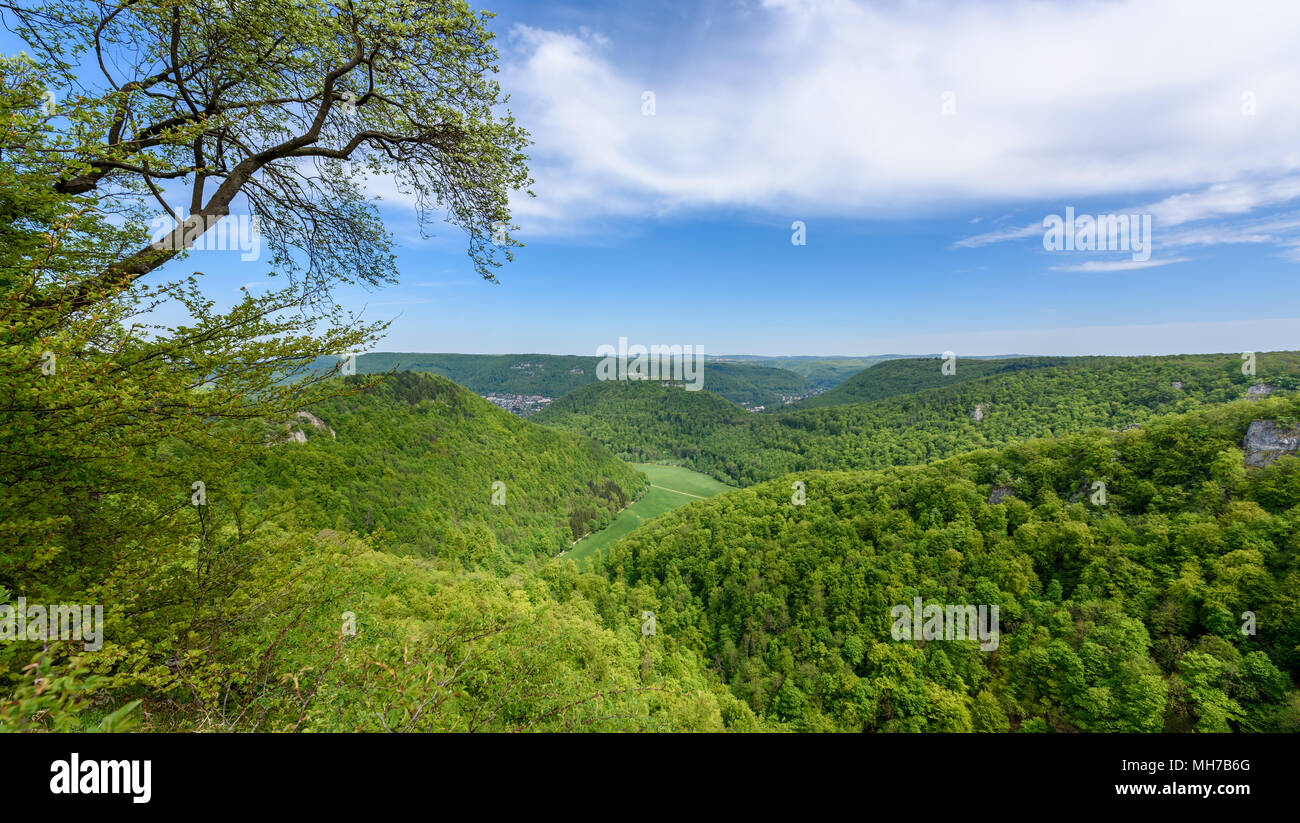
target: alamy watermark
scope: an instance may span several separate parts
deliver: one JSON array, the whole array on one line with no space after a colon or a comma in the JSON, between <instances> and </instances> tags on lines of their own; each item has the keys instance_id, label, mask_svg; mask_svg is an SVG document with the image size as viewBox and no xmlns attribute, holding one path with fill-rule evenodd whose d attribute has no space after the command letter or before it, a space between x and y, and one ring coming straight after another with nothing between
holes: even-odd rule
<instances>
[{"instance_id":1,"label":"alamy watermark","mask_svg":"<svg viewBox=\"0 0 1300 823\"><path fill-rule=\"evenodd\" d=\"M28 605L24 597L19 597L14 604L0 604L0 642L29 640L36 641L55 639L69 641L82 640L86 651L99 651L103 644L103 606L70 604L47 605L37 604Z\"/></svg>"},{"instance_id":2,"label":"alamy watermark","mask_svg":"<svg viewBox=\"0 0 1300 823\"><path fill-rule=\"evenodd\" d=\"M1066 208L1065 217L1054 214L1046 216L1043 221L1044 232L1043 247L1049 251L1129 251L1133 261L1142 262L1149 260L1152 249L1152 214L1132 214L1076 215L1073 206Z\"/></svg>"},{"instance_id":3,"label":"alamy watermark","mask_svg":"<svg viewBox=\"0 0 1300 823\"><path fill-rule=\"evenodd\" d=\"M596 365L597 380L677 380L682 382L687 390L699 390L703 388L704 353L701 346L683 345L628 345L627 337L619 337L617 349L609 344L603 344L596 349L596 356L604 358Z\"/></svg>"},{"instance_id":4,"label":"alamy watermark","mask_svg":"<svg viewBox=\"0 0 1300 823\"><path fill-rule=\"evenodd\" d=\"M904 603L891 608L891 616L894 620L890 635L895 641L914 640L979 640L981 651L993 651L999 647L999 605L989 605L923 604L922 598L917 596L910 607Z\"/></svg>"},{"instance_id":5,"label":"alamy watermark","mask_svg":"<svg viewBox=\"0 0 1300 823\"><path fill-rule=\"evenodd\" d=\"M58 759L51 763L49 789L52 794L118 794L130 796L135 804L149 803L151 796L151 760L81 760L79 753L73 752L68 759Z\"/></svg>"},{"instance_id":6,"label":"alamy watermark","mask_svg":"<svg viewBox=\"0 0 1300 823\"><path fill-rule=\"evenodd\" d=\"M154 218L151 222L151 243L153 247L162 250L181 248L205 251L239 251L241 261L255 261L261 256L261 218L255 215L241 214L222 217L192 215L184 218L179 226L171 216L163 215Z\"/></svg>"}]
</instances>

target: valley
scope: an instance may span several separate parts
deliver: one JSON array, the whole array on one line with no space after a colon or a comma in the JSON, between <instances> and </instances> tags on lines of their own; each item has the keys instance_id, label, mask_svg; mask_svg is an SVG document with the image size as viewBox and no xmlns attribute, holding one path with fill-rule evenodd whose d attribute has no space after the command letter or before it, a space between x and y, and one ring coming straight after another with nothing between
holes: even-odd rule
<instances>
[{"instance_id":1,"label":"valley","mask_svg":"<svg viewBox=\"0 0 1300 823\"><path fill-rule=\"evenodd\" d=\"M1300 353L1262 352L1248 375L1239 355L962 359L947 373L936 358L881 358L815 399L822 404L757 415L718 395L661 381L589 381L524 420L445 377L415 369L327 378L323 396L279 423L271 419L224 423L221 437L264 445L236 469L207 469L205 523L220 546L213 584L242 593L221 607L237 615L193 624L187 551L129 559L152 583L141 593L110 575L107 584L159 622L117 621L103 643L111 655L143 642L180 660L195 641L230 650L180 668L221 701L242 700L222 684L266 654L287 670L316 670L325 664L319 640L341 613L356 616L359 634L341 636L341 665L319 683L323 709L300 712L291 694L267 685L255 697L281 728L376 729L399 722L420 731L532 728L621 730L983 732L1279 731L1300 728L1300 587ZM891 617L899 603L996 606L999 638L899 637ZM465 698L427 715L413 708L429 671L463 684ZM150 458L160 480L186 472L194 450L163 441ZM152 720L154 730L209 729L184 703ZM484 713L511 685L492 673L515 669L524 689L508 714ZM468 670L429 650L410 658L410 636L427 649L474 650ZM511 354L500 363L528 363L536 380L544 359ZM35 574L11 554L0 575ZM171 588L176 603L153 608L150 592ZM367 679L373 665L394 673L382 686ZM269 614L258 604L269 599L295 606ZM707 363L728 376L751 368Z\"/></svg>"},{"instance_id":2,"label":"valley","mask_svg":"<svg viewBox=\"0 0 1300 823\"><path fill-rule=\"evenodd\" d=\"M605 551L609 545L629 534L642 524L658 516L695 500L705 500L731 488L708 476L680 467L653 464L637 463L632 467L649 477L649 487L643 496L621 511L609 525L598 531L581 539L559 557L579 563Z\"/></svg>"},{"instance_id":3,"label":"valley","mask_svg":"<svg viewBox=\"0 0 1300 823\"><path fill-rule=\"evenodd\" d=\"M1201 355L1176 358L1017 358L958 363L956 375L942 375L934 359L881 361L847 380L842 404L755 417L721 397L652 381L617 381L581 387L515 430L602 441L638 480L617 480L611 497L589 497L597 483L563 506L575 539L563 549L552 539L530 550L542 568L509 549L529 533L498 518L482 500L463 503L455 533L391 546L444 567L531 576L568 605L582 591L609 626L652 614L657 652L678 661L699 660L698 676L713 683L720 728L820 731L1267 731L1300 724L1300 695L1289 684L1297 669L1300 535L1300 433L1296 353L1259 353L1260 376L1243 374L1234 355ZM1000 616L1001 641L900 644L889 636L895 603L992 603ZM399 372L399 397L455 391L434 378ZM741 487L686 467L643 462L649 456L720 468ZM524 513L541 525L556 508L529 491ZM320 419L347 433L346 419L320 408ZM474 460L470 437L450 465ZM1252 634L1242 635L1234 615L1252 614ZM910 451L863 449L874 439ZM502 545L505 555L472 548L485 541ZM531 457L499 455L514 467ZM462 393L467 408L487 405Z\"/></svg>"}]
</instances>

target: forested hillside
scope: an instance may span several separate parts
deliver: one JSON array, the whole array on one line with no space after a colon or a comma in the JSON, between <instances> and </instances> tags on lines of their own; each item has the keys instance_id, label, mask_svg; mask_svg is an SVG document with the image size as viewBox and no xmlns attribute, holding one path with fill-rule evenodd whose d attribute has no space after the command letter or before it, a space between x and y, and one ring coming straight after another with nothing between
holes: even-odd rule
<instances>
[{"instance_id":1,"label":"forested hillside","mask_svg":"<svg viewBox=\"0 0 1300 823\"><path fill-rule=\"evenodd\" d=\"M691 463L702 455L700 445L716 436L719 431L742 430L749 420L759 417L706 390L688 391L679 386L657 381L611 381L591 385L558 400L533 418L534 422L586 435L607 446L623 459L638 462L661 460Z\"/></svg>"},{"instance_id":2,"label":"forested hillside","mask_svg":"<svg viewBox=\"0 0 1300 823\"><path fill-rule=\"evenodd\" d=\"M1240 355L1198 355L1170 358L1076 358L1061 366L1016 370L864 403L770 415L741 416L707 398L644 384L597 385L540 414L538 422L589 434L620 454L632 454L643 460L677 461L733 485L745 485L797 470L870 468L926 462L969 450L1096 426L1119 429L1153 417L1300 386L1300 356L1293 352L1259 353L1256 376L1243 375ZM957 374L974 362L958 361Z\"/></svg>"},{"instance_id":3,"label":"forested hillside","mask_svg":"<svg viewBox=\"0 0 1300 823\"><path fill-rule=\"evenodd\" d=\"M952 374L945 374L942 369L943 360L934 358L898 359L883 361L865 369L827 392L807 398L789 406L788 410L825 407L873 401L890 397L1016 371L1064 365L1070 358L1035 357L991 360L979 359L964 359Z\"/></svg>"},{"instance_id":4,"label":"forested hillside","mask_svg":"<svg viewBox=\"0 0 1300 823\"><path fill-rule=\"evenodd\" d=\"M683 507L646 525L610 549L606 570L612 584L652 587L666 645L698 653L756 713L806 731L1271 731L1300 729L1300 651L1300 458L1290 455L1259 469L1245 466L1241 444L1251 421L1268 419L1284 430L1300 421L1300 400L1276 399L1257 403L1246 401L1155 421L1125 433L1097 430L976 452L930 465L861 473L803 472ZM893 640L891 608L919 597L927 603L999 605L1001 634L996 650L981 652L976 641ZM793 482L806 484L806 503L794 505Z\"/></svg>"},{"instance_id":5,"label":"forested hillside","mask_svg":"<svg viewBox=\"0 0 1300 823\"><path fill-rule=\"evenodd\" d=\"M355 356L355 371L358 375L399 371L429 372L446 377L478 394L522 394L557 398L598 381L596 369L602 357L533 354L503 355L406 353L375 352ZM778 407L782 405L782 396L797 396L807 393L813 385L803 377L788 370L758 365L707 362L704 368L705 388L738 404ZM321 372L334 367L337 358L318 358L314 366Z\"/></svg>"},{"instance_id":6,"label":"forested hillside","mask_svg":"<svg viewBox=\"0 0 1300 823\"><path fill-rule=\"evenodd\" d=\"M813 389L813 384L805 378L785 369L767 366L707 361L703 369L703 389L726 399L736 404L752 408L762 406L769 410L780 408L784 405L783 397L800 397Z\"/></svg>"},{"instance_id":7,"label":"forested hillside","mask_svg":"<svg viewBox=\"0 0 1300 823\"><path fill-rule=\"evenodd\" d=\"M176 487L171 495L156 498L125 485L97 501L106 516L138 510L139 531L114 537L115 552L103 552L98 510L76 511L80 527L57 530L46 551L7 551L0 566L0 603L69 601L106 604L99 647L22 636L0 644L0 667L9 673L0 700L0 731L364 731L708 731L760 729L760 720L712 678L689 650L665 650L659 637L643 632L641 593L543 560L571 543L574 532L597 526L643 489L646 480L592 441L526 423L438 376L400 373L370 387L362 378L344 378L286 425L270 418L212 423L198 438L162 437L141 460L151 470L141 480ZM247 443L255 455L236 472L203 456L203 450L225 441ZM503 481L501 505L493 505L493 482ZM158 531L159 510L176 522Z\"/></svg>"},{"instance_id":8,"label":"forested hillside","mask_svg":"<svg viewBox=\"0 0 1300 823\"><path fill-rule=\"evenodd\" d=\"M859 357L827 357L805 356L769 357L747 355L722 355L718 360L746 365L772 367L790 371L806 378L811 385L823 389L829 389L874 364L885 360L906 357L906 355L883 355Z\"/></svg>"},{"instance_id":9,"label":"forested hillside","mask_svg":"<svg viewBox=\"0 0 1300 823\"><path fill-rule=\"evenodd\" d=\"M557 555L579 537L600 528L647 487L645 478L590 439L546 429L518 419L448 380L434 375L405 372L394 375L365 393L322 402L311 409L317 423L298 421L293 427L307 442L286 441L260 458L245 480L262 508L293 507L303 527L348 530L372 536L374 545L395 553L458 558L469 564L504 568L505 561Z\"/></svg>"},{"instance_id":10,"label":"forested hillside","mask_svg":"<svg viewBox=\"0 0 1300 823\"><path fill-rule=\"evenodd\" d=\"M822 391L837 386L875 364L895 360L908 360L931 359L940 356L935 354L923 355L884 354L857 357L851 356L790 356L768 357L749 355L723 355L717 359L749 365L769 366L791 371L807 378L812 385ZM982 355L962 359L966 361L1009 359L1023 357L1019 355Z\"/></svg>"},{"instance_id":11,"label":"forested hillside","mask_svg":"<svg viewBox=\"0 0 1300 823\"><path fill-rule=\"evenodd\" d=\"M355 370L358 375L398 371L426 372L441 375L479 394L498 393L532 394L553 397L557 397L595 381L594 368L600 358L579 356L531 354L487 355L476 354L375 352L356 355ZM322 370L334 366L335 358L323 358L315 365Z\"/></svg>"}]
</instances>

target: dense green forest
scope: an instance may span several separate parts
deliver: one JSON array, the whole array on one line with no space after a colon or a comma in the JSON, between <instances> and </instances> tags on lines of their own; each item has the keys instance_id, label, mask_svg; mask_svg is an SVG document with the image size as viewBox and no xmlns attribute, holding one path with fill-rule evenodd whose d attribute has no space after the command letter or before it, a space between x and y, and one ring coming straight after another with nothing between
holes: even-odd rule
<instances>
[{"instance_id":1,"label":"dense green forest","mask_svg":"<svg viewBox=\"0 0 1300 823\"><path fill-rule=\"evenodd\" d=\"M1300 670L1300 458L1287 456L1262 469L1246 469L1241 444L1250 422L1263 419L1294 428L1300 416L1300 401L1276 399L1257 403L1243 401L1183 416L1160 418L1127 433L1097 430L970 453L930 465L861 473L803 472L683 507L651 522L611 548L605 569L612 586L650 586L668 647L694 651L759 715L807 731L1295 731L1300 728L1300 696L1292 684ZM972 641L893 642L891 608L919 597L928 603L999 605L1000 644L987 654ZM795 506L792 481L806 484L806 500Z\"/></svg>"},{"instance_id":2,"label":"dense green forest","mask_svg":"<svg viewBox=\"0 0 1300 823\"><path fill-rule=\"evenodd\" d=\"M907 357L903 355L884 355L860 357L825 357L809 356L765 357L749 355L725 355L720 357L721 361L747 365L772 367L790 371L806 378L812 386L823 389L829 389L874 364L889 359Z\"/></svg>"},{"instance_id":3,"label":"dense green forest","mask_svg":"<svg viewBox=\"0 0 1300 823\"><path fill-rule=\"evenodd\" d=\"M783 397L799 396L812 390L814 383L788 370L776 367L712 361L706 361L703 371L703 389L737 404L750 407L763 406L769 411L783 407Z\"/></svg>"},{"instance_id":4,"label":"dense green forest","mask_svg":"<svg viewBox=\"0 0 1300 823\"><path fill-rule=\"evenodd\" d=\"M253 455L235 469L202 458L203 446L163 437L147 460L162 486L175 483L174 524L157 539L146 531L111 554L95 552L103 531L97 510L79 512L79 531L56 530L57 552L6 552L0 565L0 604L77 601L106 604L101 647L89 654L80 642L44 642L34 636L0 644L0 661L9 676L0 704L0 731L119 731L137 727L152 731L689 731L758 730L761 721L713 677L691 651L664 648L660 637L645 632L641 592L611 588L595 575L572 575L549 559L645 489L646 479L592 441L524 422L438 376L404 373L373 383L357 377L333 382L330 394L281 422L255 419L216 426L212 437L249 444ZM129 486L103 498L104 516L121 518L120 508L148 500ZM203 499L188 495L195 472L205 478Z\"/></svg>"},{"instance_id":5,"label":"dense green forest","mask_svg":"<svg viewBox=\"0 0 1300 823\"><path fill-rule=\"evenodd\" d=\"M987 359L966 359L949 374L942 370L942 359L899 359L884 361L862 371L827 392L804 399L787 407L787 410L826 407L873 401L930 388L940 387L996 375L1031 369L1065 365L1069 358L1037 358Z\"/></svg>"},{"instance_id":6,"label":"dense green forest","mask_svg":"<svg viewBox=\"0 0 1300 823\"><path fill-rule=\"evenodd\" d=\"M594 384L559 399L533 418L533 422L584 434L608 446L622 458L634 462L658 461L690 463L699 446L722 431L744 430L751 420L764 419L706 390L690 391L668 383L652 381L611 381Z\"/></svg>"},{"instance_id":7,"label":"dense green forest","mask_svg":"<svg viewBox=\"0 0 1300 823\"><path fill-rule=\"evenodd\" d=\"M245 472L245 484L262 509L293 507L303 527L349 530L372 536L374 545L399 554L440 555L466 559L467 564L504 569L512 560L556 555L581 536L603 527L647 486L644 478L590 439L530 425L442 377L403 371L356 395L331 399L312 406L315 422L298 421L292 426L307 442L284 441L257 461L257 469Z\"/></svg>"},{"instance_id":8,"label":"dense green forest","mask_svg":"<svg viewBox=\"0 0 1300 823\"><path fill-rule=\"evenodd\" d=\"M1241 355L1197 355L1163 358L1069 358L1063 365L1003 371L938 387L869 402L769 415L743 415L718 398L647 384L599 384L559 400L535 419L539 422L589 434L619 454L641 460L677 462L733 485L746 485L797 470L871 468L927 462L973 449L1098 426L1119 429L1161 414L1175 413L1247 397L1253 389L1258 395L1300 387L1300 354L1271 351L1257 356L1257 376L1243 375ZM940 360L918 360L910 367L897 360L885 366L939 371ZM997 369L1004 361L958 361L957 374L972 365Z\"/></svg>"},{"instance_id":9,"label":"dense green forest","mask_svg":"<svg viewBox=\"0 0 1300 823\"><path fill-rule=\"evenodd\" d=\"M915 355L886 354L866 356L789 356L769 357L750 355L723 355L717 359L748 365L775 367L793 372L807 378L814 387L825 390L835 387L878 363L901 359L914 360L939 355ZM962 359L968 361L1007 359L1018 355L983 355Z\"/></svg>"},{"instance_id":10,"label":"dense green forest","mask_svg":"<svg viewBox=\"0 0 1300 823\"><path fill-rule=\"evenodd\" d=\"M378 352L356 355L354 372L359 375L403 371L431 372L447 378L481 395L500 393L560 397L580 388L597 382L598 357L534 354L502 355L405 353ZM799 374L780 368L758 365L707 361L704 370L704 388L735 403L754 406L781 407L783 396L798 396L809 391L813 385ZM312 365L323 373L336 365L337 358L321 357Z\"/></svg>"}]
</instances>

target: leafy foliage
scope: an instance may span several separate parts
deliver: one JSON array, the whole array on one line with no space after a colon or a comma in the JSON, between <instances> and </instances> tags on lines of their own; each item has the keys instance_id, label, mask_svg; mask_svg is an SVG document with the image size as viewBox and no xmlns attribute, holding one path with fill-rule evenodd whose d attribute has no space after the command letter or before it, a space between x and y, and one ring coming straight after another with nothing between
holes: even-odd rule
<instances>
[{"instance_id":1,"label":"leafy foliage","mask_svg":"<svg viewBox=\"0 0 1300 823\"><path fill-rule=\"evenodd\" d=\"M358 374L404 371L431 372L448 378L479 394L506 393L559 397L597 382L597 366L602 358L595 357L533 354L499 355L401 353L376 352L358 355L354 363ZM784 369L709 361L704 366L706 385L711 392L738 404L782 406L782 396L796 396L808 390L810 383L800 376ZM315 366L325 372L335 365L335 358L323 358Z\"/></svg>"},{"instance_id":2,"label":"leafy foliage","mask_svg":"<svg viewBox=\"0 0 1300 823\"><path fill-rule=\"evenodd\" d=\"M1235 403L1188 415L1163 418L1131 432L1094 431L966 454L930 465L863 473L809 472L776 480L683 507L648 524L610 548L606 568L610 581L651 589L666 644L698 654L759 717L805 730L957 731L1047 730L1074 731L1297 731L1295 679L1300 673L1300 491L1295 486L1296 456L1246 474L1239 445L1252 419L1295 420L1300 400ZM894 641L891 608L916 597L935 603L999 605L1001 618L1000 646L988 654L974 641ZM806 482L806 505L792 505L791 480ZM1257 614L1257 635L1242 634L1240 614ZM1100 506L1089 493L1095 481L1105 482L1108 496ZM989 494L996 486L1013 492L994 504Z\"/></svg>"},{"instance_id":3,"label":"leafy foliage","mask_svg":"<svg viewBox=\"0 0 1300 823\"><path fill-rule=\"evenodd\" d=\"M534 418L539 422L589 434L618 454L642 460L677 462L733 485L746 485L793 471L824 469L857 469L923 463L969 450L1099 426L1117 429L1163 414L1177 413L1245 397L1252 385L1263 383L1282 390L1300 387L1300 355L1291 351L1258 354L1258 378L1242 375L1240 355L1197 355L1169 358L1068 358L1062 365L1017 369L1004 360L960 362L956 374L972 366L993 370L995 374L869 402L769 415L743 415L705 392L692 393L646 384L599 384L559 400ZM923 360L912 366L884 364L870 368L867 374L887 365L907 372L919 368L939 374L939 361Z\"/></svg>"},{"instance_id":4,"label":"leafy foliage","mask_svg":"<svg viewBox=\"0 0 1300 823\"><path fill-rule=\"evenodd\" d=\"M306 443L285 442L267 453L244 476L251 495L264 510L292 510L303 529L329 528L373 536L372 544L395 553L455 558L470 567L483 566L505 570L513 561L557 555L578 538L605 525L647 486L644 478L591 440L526 423L445 379L432 375L403 371L358 394L318 403L312 409L321 425L296 424Z\"/></svg>"},{"instance_id":5,"label":"leafy foliage","mask_svg":"<svg viewBox=\"0 0 1300 823\"><path fill-rule=\"evenodd\" d=\"M790 410L825 407L867 402L992 376L1032 369L1065 365L1068 358L1033 358L985 359L964 358L952 374L945 374L941 367L942 360L924 359L896 359L879 362L860 372L827 392L804 399L790 406Z\"/></svg>"}]
</instances>

